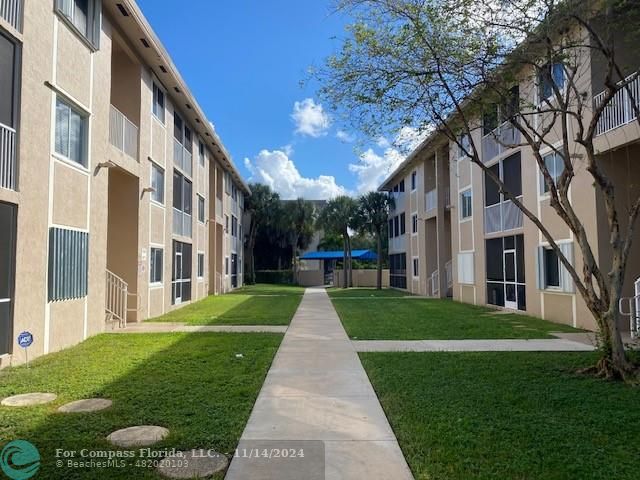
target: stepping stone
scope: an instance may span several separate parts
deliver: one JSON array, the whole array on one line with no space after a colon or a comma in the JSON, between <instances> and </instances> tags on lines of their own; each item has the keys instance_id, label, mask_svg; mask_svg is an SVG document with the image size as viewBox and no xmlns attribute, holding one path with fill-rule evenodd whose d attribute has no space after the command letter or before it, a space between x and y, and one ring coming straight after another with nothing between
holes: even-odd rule
<instances>
[{"instance_id":1,"label":"stepping stone","mask_svg":"<svg viewBox=\"0 0 640 480\"><path fill-rule=\"evenodd\" d=\"M209 450L193 449L195 450L178 452L174 455L167 456L162 460L156 470L162 475L169 478L183 479L204 478L208 478L216 473L224 471L227 467L229 462L225 455Z\"/></svg>"},{"instance_id":2,"label":"stepping stone","mask_svg":"<svg viewBox=\"0 0 640 480\"><path fill-rule=\"evenodd\" d=\"M93 398L91 399L84 399L71 402L64 405L58 408L58 411L64 413L81 413L94 412L109 408L112 404L112 400L97 398Z\"/></svg>"},{"instance_id":3,"label":"stepping stone","mask_svg":"<svg viewBox=\"0 0 640 480\"><path fill-rule=\"evenodd\" d=\"M3 406L18 407L41 405L54 401L57 397L57 395L52 393L28 393L26 394L21 394L5 398L0 402Z\"/></svg>"},{"instance_id":4,"label":"stepping stone","mask_svg":"<svg viewBox=\"0 0 640 480\"><path fill-rule=\"evenodd\" d=\"M156 443L167 437L169 433L168 429L158 426L133 426L116 431L110 434L107 438L109 442L117 446L123 447L142 446L148 446Z\"/></svg>"}]
</instances>

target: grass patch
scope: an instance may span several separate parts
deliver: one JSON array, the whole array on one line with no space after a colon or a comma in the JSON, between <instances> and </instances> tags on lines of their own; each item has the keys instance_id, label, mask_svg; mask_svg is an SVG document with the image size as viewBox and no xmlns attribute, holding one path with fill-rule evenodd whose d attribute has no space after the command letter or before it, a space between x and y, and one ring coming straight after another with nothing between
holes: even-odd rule
<instances>
[{"instance_id":1,"label":"grass patch","mask_svg":"<svg viewBox=\"0 0 640 480\"><path fill-rule=\"evenodd\" d=\"M506 338L527 339L554 338L549 332L577 332L581 331L568 326L521 314L496 314L494 310L444 299L402 298L387 298L389 290L383 290L379 301L336 295L331 295L332 301L349 336L353 339L366 339L375 340L382 339L405 340L442 339L502 339Z\"/></svg>"},{"instance_id":2,"label":"grass patch","mask_svg":"<svg viewBox=\"0 0 640 480\"><path fill-rule=\"evenodd\" d=\"M228 294L216 296L212 295L186 306L149 320L153 322L182 322L194 325L288 325L296 311L304 292L304 288L295 286L259 284L240 288Z\"/></svg>"},{"instance_id":3,"label":"grass patch","mask_svg":"<svg viewBox=\"0 0 640 480\"><path fill-rule=\"evenodd\" d=\"M596 354L570 353L493 352L489 353L361 353L360 357L378 395L416 479L442 480L545 479L637 480L640 445L637 440L637 427L640 423L640 389L580 376L574 373L579 368L593 364Z\"/></svg>"},{"instance_id":4,"label":"grass patch","mask_svg":"<svg viewBox=\"0 0 640 480\"><path fill-rule=\"evenodd\" d=\"M348 288L346 289L333 287L327 289L327 292L331 298L357 298L402 297L413 296L410 293L403 291L392 289L384 289L378 290L374 288Z\"/></svg>"},{"instance_id":5,"label":"grass patch","mask_svg":"<svg viewBox=\"0 0 640 480\"><path fill-rule=\"evenodd\" d=\"M22 408L0 407L0 445L17 438L28 440L38 446L43 462L37 478L106 479L159 478L152 469L139 468L79 469L57 469L54 454L56 448L70 449L117 450L105 440L108 434L118 429L136 425L159 425L169 429L171 435L152 449L171 449L213 448L220 452L232 452L236 446L282 336L274 334L199 334L104 334L90 339L78 346L34 361L29 369L21 367L7 369L0 373L0 398L16 394L36 391L57 393L58 399L53 404ZM57 407L67 402L90 397L103 397L114 401L110 409L88 414L61 414L56 412ZM236 358L235 353L242 353L244 358Z\"/></svg>"}]
</instances>

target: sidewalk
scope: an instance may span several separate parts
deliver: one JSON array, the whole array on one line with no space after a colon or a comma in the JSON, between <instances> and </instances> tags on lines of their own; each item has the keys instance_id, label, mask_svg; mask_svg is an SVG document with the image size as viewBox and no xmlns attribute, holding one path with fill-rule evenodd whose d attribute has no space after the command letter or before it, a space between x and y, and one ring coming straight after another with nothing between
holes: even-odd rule
<instances>
[{"instance_id":1,"label":"sidewalk","mask_svg":"<svg viewBox=\"0 0 640 480\"><path fill-rule=\"evenodd\" d=\"M327 479L408 480L413 478L390 426L353 346L348 338L326 293L323 288L309 288L306 292L277 353L241 438L237 457L233 459L226 480L265 479ZM280 458L283 447L291 451L305 449L305 458ZM256 452L275 453L279 458L246 458Z\"/></svg>"}]
</instances>

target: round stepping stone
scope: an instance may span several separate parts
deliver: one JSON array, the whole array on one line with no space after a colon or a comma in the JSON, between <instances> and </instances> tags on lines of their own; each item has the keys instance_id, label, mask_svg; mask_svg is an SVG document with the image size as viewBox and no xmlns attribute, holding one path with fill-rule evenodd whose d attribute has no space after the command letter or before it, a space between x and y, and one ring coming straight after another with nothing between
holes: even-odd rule
<instances>
[{"instance_id":1,"label":"round stepping stone","mask_svg":"<svg viewBox=\"0 0 640 480\"><path fill-rule=\"evenodd\" d=\"M167 456L162 460L157 468L158 472L165 477L179 479L208 478L216 473L224 471L227 467L229 462L225 455L210 450L206 450L194 449L196 450L178 452L174 455Z\"/></svg>"},{"instance_id":2,"label":"round stepping stone","mask_svg":"<svg viewBox=\"0 0 640 480\"><path fill-rule=\"evenodd\" d=\"M5 398L0 402L3 406L18 407L41 405L54 401L57 397L57 395L52 393L28 393L26 394L21 394Z\"/></svg>"},{"instance_id":3,"label":"round stepping stone","mask_svg":"<svg viewBox=\"0 0 640 480\"><path fill-rule=\"evenodd\" d=\"M91 399L84 399L71 402L64 405L58 408L58 411L64 413L83 413L94 412L109 408L112 404L112 400L97 398L93 398Z\"/></svg>"},{"instance_id":4,"label":"round stepping stone","mask_svg":"<svg viewBox=\"0 0 640 480\"><path fill-rule=\"evenodd\" d=\"M133 426L113 432L106 438L109 442L117 446L123 447L144 446L149 446L162 440L168 436L169 430L159 426Z\"/></svg>"}]
</instances>

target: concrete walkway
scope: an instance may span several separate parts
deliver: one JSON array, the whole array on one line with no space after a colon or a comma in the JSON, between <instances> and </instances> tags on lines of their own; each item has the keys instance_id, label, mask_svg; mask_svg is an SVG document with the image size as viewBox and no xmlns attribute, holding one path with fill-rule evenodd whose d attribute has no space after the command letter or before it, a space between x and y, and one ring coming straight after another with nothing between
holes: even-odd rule
<instances>
[{"instance_id":1,"label":"concrete walkway","mask_svg":"<svg viewBox=\"0 0 640 480\"><path fill-rule=\"evenodd\" d=\"M226 480L267 479L301 479L408 480L413 478L390 426L353 346L348 338L324 288L308 288L277 353L241 438L238 449L226 476ZM293 451L304 449L305 458L281 458L283 448ZM270 459L256 454L269 453Z\"/></svg>"},{"instance_id":2,"label":"concrete walkway","mask_svg":"<svg viewBox=\"0 0 640 480\"><path fill-rule=\"evenodd\" d=\"M533 339L529 340L523 339L472 339L468 340L417 340L413 341L377 340L367 340L351 341L357 352L476 352L499 351L555 351L559 352L570 351L593 351L597 347L582 342L560 339Z\"/></svg>"},{"instance_id":3,"label":"concrete walkway","mask_svg":"<svg viewBox=\"0 0 640 480\"><path fill-rule=\"evenodd\" d=\"M158 322L143 322L139 323L129 323L126 328L115 328L112 330L108 329L104 333L158 333L181 332L191 333L204 332L241 332L278 333L285 333L288 327L285 325L191 325L182 323Z\"/></svg>"}]
</instances>

